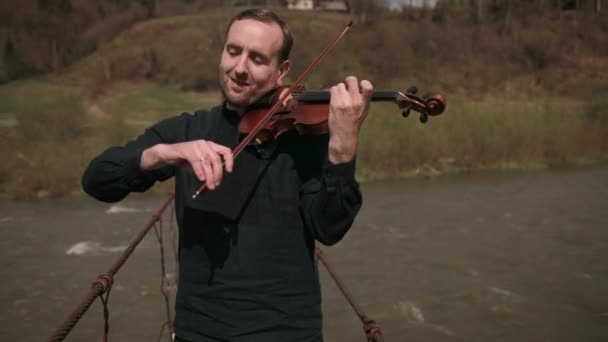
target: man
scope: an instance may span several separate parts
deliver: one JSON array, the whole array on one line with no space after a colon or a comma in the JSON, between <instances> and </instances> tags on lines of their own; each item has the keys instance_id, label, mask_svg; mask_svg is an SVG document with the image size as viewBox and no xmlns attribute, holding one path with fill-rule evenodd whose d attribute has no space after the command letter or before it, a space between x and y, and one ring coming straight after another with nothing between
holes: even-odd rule
<instances>
[{"instance_id":1,"label":"man","mask_svg":"<svg viewBox=\"0 0 608 342\"><path fill-rule=\"evenodd\" d=\"M322 341L321 295L314 253L315 240L327 245L337 243L348 231L361 205L361 196L354 176L356 151L360 127L367 113L372 89L371 83L351 77L330 89L329 136L301 136L287 132L276 141L246 148L237 159L233 159L232 150L239 141L238 123L248 108L278 86L282 85L290 67L288 57L293 39L285 23L272 12L265 10L247 10L234 17L228 28L219 68L220 85L225 99L224 104L211 110L182 115L162 121L125 146L110 148L91 162L83 177L84 190L99 200L111 202L123 199L128 193L145 191L156 182L174 176L176 181L176 217L180 229L179 244L180 275L176 301L175 333L177 341L203 342L212 341ZM209 189L196 199L191 197L204 180Z\"/></svg>"}]
</instances>

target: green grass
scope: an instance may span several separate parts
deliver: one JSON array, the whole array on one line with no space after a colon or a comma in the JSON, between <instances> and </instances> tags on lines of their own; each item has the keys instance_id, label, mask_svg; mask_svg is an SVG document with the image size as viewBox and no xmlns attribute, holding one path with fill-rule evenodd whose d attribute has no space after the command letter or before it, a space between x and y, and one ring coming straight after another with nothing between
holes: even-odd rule
<instances>
[{"instance_id":1,"label":"green grass","mask_svg":"<svg viewBox=\"0 0 608 342\"><path fill-rule=\"evenodd\" d=\"M52 103L58 97L63 97L72 94L78 94L83 91L80 87L59 82L55 82L42 78L17 81L0 86L0 120L10 120L15 119L17 114L22 112L35 111L45 107Z\"/></svg>"},{"instance_id":2,"label":"green grass","mask_svg":"<svg viewBox=\"0 0 608 342\"><path fill-rule=\"evenodd\" d=\"M32 79L17 81L0 86L0 120L15 120L19 113L37 112L55 104L57 99L69 96L78 96L90 103L95 103L107 114L111 116L118 116L135 121L154 121L186 111L193 112L200 109L209 108L221 102L221 94L217 92L189 92L181 91L177 86L140 82L116 82L98 86L102 89L90 89L85 85L63 83L61 80L55 80L47 78ZM91 92L98 92L97 96L92 96Z\"/></svg>"},{"instance_id":3,"label":"green grass","mask_svg":"<svg viewBox=\"0 0 608 342\"><path fill-rule=\"evenodd\" d=\"M200 109L207 109L220 103L221 99L221 94L214 92L198 93L200 92L183 92L174 86L165 86L148 83L144 83L134 84L125 82L112 87L108 92L114 94L105 99L101 100L100 107L103 111L112 116L118 116L123 117L132 121L140 121L153 123L162 119L179 114L183 112L193 112Z\"/></svg>"},{"instance_id":4,"label":"green grass","mask_svg":"<svg viewBox=\"0 0 608 342\"><path fill-rule=\"evenodd\" d=\"M585 163L591 160L604 160L608 155L608 111L604 109L603 114L590 119L585 110L586 103L569 99L548 97L543 99L511 100L500 98L487 98L482 101L472 101L456 97L449 99L447 111L442 116L432 117L426 125L419 123L416 112L404 120L396 106L384 105L373 106L362 133L359 157L359 176L363 179L377 179L468 170L493 169L533 169L573 163Z\"/></svg>"},{"instance_id":5,"label":"green grass","mask_svg":"<svg viewBox=\"0 0 608 342\"><path fill-rule=\"evenodd\" d=\"M0 167L0 192L14 198L27 199L63 196L80 191L79 181L85 167L92 158L109 146L122 144L142 132L145 127L165 118L186 111L191 112L217 105L221 98L219 93L211 92L203 93L183 92L174 86L166 86L149 83L115 82L99 85L92 89L82 86L61 84L44 79L33 79L1 85L3 120L13 120L17 124L12 127L0 127L0 154L10 156Z\"/></svg>"}]
</instances>

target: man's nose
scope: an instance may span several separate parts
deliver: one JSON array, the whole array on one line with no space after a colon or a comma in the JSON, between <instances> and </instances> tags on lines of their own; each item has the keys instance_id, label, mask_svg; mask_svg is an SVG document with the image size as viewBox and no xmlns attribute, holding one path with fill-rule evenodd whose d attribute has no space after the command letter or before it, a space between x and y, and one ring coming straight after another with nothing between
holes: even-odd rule
<instances>
[{"instance_id":1,"label":"man's nose","mask_svg":"<svg viewBox=\"0 0 608 342\"><path fill-rule=\"evenodd\" d=\"M246 61L247 63L247 58L246 54L242 54L237 61L237 63L235 67L235 72L239 74L244 74L247 72L247 68Z\"/></svg>"}]
</instances>

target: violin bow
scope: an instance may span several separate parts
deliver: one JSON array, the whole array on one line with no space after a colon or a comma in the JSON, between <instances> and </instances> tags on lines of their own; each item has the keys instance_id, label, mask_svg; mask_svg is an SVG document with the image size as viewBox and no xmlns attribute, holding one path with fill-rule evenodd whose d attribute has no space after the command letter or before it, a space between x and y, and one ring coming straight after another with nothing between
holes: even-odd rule
<instances>
[{"instance_id":1,"label":"violin bow","mask_svg":"<svg viewBox=\"0 0 608 342\"><path fill-rule=\"evenodd\" d=\"M283 93L271 108L267 111L265 115L233 150L233 157L236 158L242 151L254 138L257 134L277 111L282 104L287 98L311 72L325 56L347 32L353 24L351 20L336 37L332 39L316 58L306 68L298 77L296 81L285 91ZM205 180L191 198L194 199L206 188L206 183Z\"/></svg>"}]
</instances>

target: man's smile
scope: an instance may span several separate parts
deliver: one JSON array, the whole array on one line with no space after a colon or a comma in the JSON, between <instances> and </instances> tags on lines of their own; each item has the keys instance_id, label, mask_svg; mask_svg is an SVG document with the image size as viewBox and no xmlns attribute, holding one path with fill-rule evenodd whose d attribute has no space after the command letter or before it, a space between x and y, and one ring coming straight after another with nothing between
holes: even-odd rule
<instances>
[{"instance_id":1,"label":"man's smile","mask_svg":"<svg viewBox=\"0 0 608 342\"><path fill-rule=\"evenodd\" d=\"M249 85L249 83L245 81L237 79L233 77L229 77L233 84L235 85L239 88L243 88Z\"/></svg>"}]
</instances>

